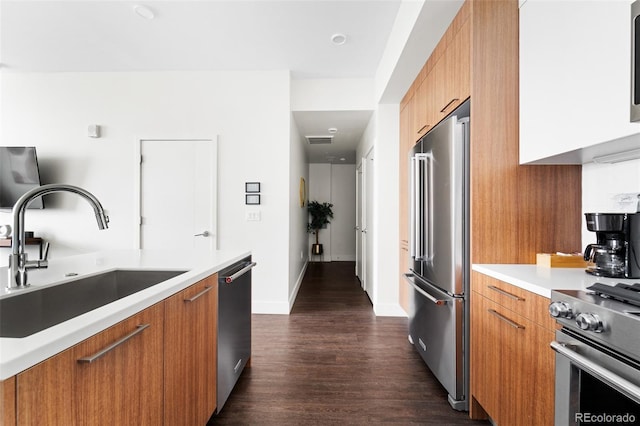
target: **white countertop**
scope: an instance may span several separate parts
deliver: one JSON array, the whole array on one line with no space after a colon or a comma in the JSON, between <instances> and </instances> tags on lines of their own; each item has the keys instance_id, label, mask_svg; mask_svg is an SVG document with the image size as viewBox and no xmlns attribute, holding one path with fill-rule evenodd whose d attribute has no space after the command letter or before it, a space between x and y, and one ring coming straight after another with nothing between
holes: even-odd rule
<instances>
[{"instance_id":1,"label":"white countertop","mask_svg":"<svg viewBox=\"0 0 640 426\"><path fill-rule=\"evenodd\" d=\"M551 290L583 290L597 282L608 284L640 282L640 279L605 278L587 274L583 268L555 268L539 266L532 264L473 264L473 270L511 284L544 297L551 298Z\"/></svg>"},{"instance_id":2,"label":"white countertop","mask_svg":"<svg viewBox=\"0 0 640 426\"><path fill-rule=\"evenodd\" d=\"M84 277L117 269L142 270L187 270L188 272L51 327L23 338L0 338L0 380L6 379L52 356L174 294L204 278L225 268L251 254L249 251L233 250L216 251L206 255L198 255L170 250L124 250L118 251L100 252L49 260L49 268L29 271L30 288L18 290L6 290L6 284L8 275L6 267L0 268L0 298L6 298ZM77 272L77 276L66 278L64 274Z\"/></svg>"}]
</instances>

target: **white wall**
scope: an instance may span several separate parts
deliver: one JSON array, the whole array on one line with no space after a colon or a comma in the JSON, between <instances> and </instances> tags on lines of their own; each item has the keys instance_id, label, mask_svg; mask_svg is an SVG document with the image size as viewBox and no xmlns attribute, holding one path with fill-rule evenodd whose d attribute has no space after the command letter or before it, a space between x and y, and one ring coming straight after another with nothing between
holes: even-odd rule
<instances>
[{"instance_id":1,"label":"white wall","mask_svg":"<svg viewBox=\"0 0 640 426\"><path fill-rule=\"evenodd\" d=\"M326 164L312 163L309 167L309 178L310 182L309 200L332 203L334 216L327 228L320 231L320 242L324 247L324 253L323 257L311 256L312 261L355 261L355 207L356 203L355 184L355 174L356 166L352 164ZM308 249L310 250L311 244L315 243L315 235L311 234L309 238Z\"/></svg>"},{"instance_id":2,"label":"white wall","mask_svg":"<svg viewBox=\"0 0 640 426\"><path fill-rule=\"evenodd\" d=\"M355 261L355 228L356 192L356 168L354 164L331 164L331 201L334 205L333 210L334 214L334 218L331 223L331 260L336 261Z\"/></svg>"},{"instance_id":3,"label":"white wall","mask_svg":"<svg viewBox=\"0 0 640 426\"><path fill-rule=\"evenodd\" d=\"M320 203L327 202L331 202L331 164L317 164L313 163L309 165L309 201L317 201ZM323 256L311 256L309 260L316 261L331 261L331 231L332 223L329 223L326 229L321 229L318 235L320 244L323 244ZM315 234L309 234L309 237L307 249L310 254L311 244L314 244L316 240Z\"/></svg>"},{"instance_id":4,"label":"white wall","mask_svg":"<svg viewBox=\"0 0 640 426\"><path fill-rule=\"evenodd\" d=\"M406 314L399 304L398 254L399 250L399 212L397 207L399 203L399 104L380 104L377 112L374 178L374 225L375 229L374 238L374 269L376 297L376 303L374 307L376 315L387 316L405 316Z\"/></svg>"},{"instance_id":5,"label":"white wall","mask_svg":"<svg viewBox=\"0 0 640 426\"><path fill-rule=\"evenodd\" d=\"M464 2L463 0L403 0L398 11L393 27L376 73L375 84L375 103L398 103L403 97Z\"/></svg>"},{"instance_id":6,"label":"white wall","mask_svg":"<svg viewBox=\"0 0 640 426\"><path fill-rule=\"evenodd\" d=\"M292 87L291 85L292 96L291 105L292 111L337 111L360 110L371 110L375 108L374 93L374 79L303 79L301 80L292 80Z\"/></svg>"},{"instance_id":7,"label":"white wall","mask_svg":"<svg viewBox=\"0 0 640 426\"><path fill-rule=\"evenodd\" d=\"M582 213L600 212L621 212L613 198L614 195L624 193L640 193L640 160L631 160L615 164L600 164L590 163L582 166ZM587 230L584 214L582 220L582 249L588 244L596 242L595 233Z\"/></svg>"},{"instance_id":8,"label":"white wall","mask_svg":"<svg viewBox=\"0 0 640 426\"><path fill-rule=\"evenodd\" d=\"M373 259L368 260L373 262L373 276L367 278L373 286L374 295L373 300L375 314L381 316L407 316L399 304L398 256L399 248L399 213L397 208L399 201L399 183L398 179L399 167L398 149L399 141L399 104L379 104L357 148L357 158L360 159L368 153L371 148L375 147L374 167L373 224L366 225L373 237Z\"/></svg>"},{"instance_id":9,"label":"white wall","mask_svg":"<svg viewBox=\"0 0 640 426\"><path fill-rule=\"evenodd\" d=\"M290 77L288 71L252 72L178 72L98 73L10 73L0 72L1 107L0 136L3 145L33 145L37 147L44 183L60 182L78 185L91 191L102 201L111 219L110 230L98 231L89 206L79 198L64 194L47 196L48 208L42 211L27 211L27 228L51 241L51 262L57 257L103 249L132 248L137 225L134 216L134 147L139 138L212 138L219 134L219 155L218 234L220 248L239 248L252 250L259 267L254 270L253 311L288 313L290 285L286 277L291 279L289 242L292 189L288 162L291 155L299 161L300 153L290 151L290 122ZM244 185L245 181L259 181L262 185L261 222L245 222ZM88 124L100 124L104 131L101 139L87 138ZM272 158L283 159L284 165L273 168ZM0 223L8 223L8 214L0 214ZM170 197L166 207L171 208Z\"/></svg>"},{"instance_id":10,"label":"white wall","mask_svg":"<svg viewBox=\"0 0 640 426\"><path fill-rule=\"evenodd\" d=\"M307 230L308 216L306 199L303 207L300 206L300 177L305 180L306 193L308 193L309 175L309 169L304 146L300 140L300 136L295 123L291 117L290 130L290 190L291 196L289 206L290 210L289 229L290 236L289 261L289 310L291 309L305 273L308 260L308 237Z\"/></svg>"}]
</instances>

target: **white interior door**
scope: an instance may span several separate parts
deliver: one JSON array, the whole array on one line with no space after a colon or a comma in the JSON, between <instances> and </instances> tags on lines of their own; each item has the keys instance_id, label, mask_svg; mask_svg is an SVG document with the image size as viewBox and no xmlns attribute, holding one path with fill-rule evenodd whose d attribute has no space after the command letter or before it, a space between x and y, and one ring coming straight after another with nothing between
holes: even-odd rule
<instances>
[{"instance_id":1,"label":"white interior door","mask_svg":"<svg viewBox=\"0 0 640 426\"><path fill-rule=\"evenodd\" d=\"M373 303L375 303L375 292L373 286L373 230L373 212L373 175L374 177L373 149L371 149L367 155L366 160L362 163L364 164L363 177L363 190L365 199L363 205L363 219L362 232L363 238L362 242L363 246L363 264L365 280L364 289Z\"/></svg>"},{"instance_id":2,"label":"white interior door","mask_svg":"<svg viewBox=\"0 0 640 426\"><path fill-rule=\"evenodd\" d=\"M145 249L164 249L168 248L208 252L217 248L217 223L216 219L217 203L217 140L140 140L141 161L140 166L140 220L139 247Z\"/></svg>"},{"instance_id":3,"label":"white interior door","mask_svg":"<svg viewBox=\"0 0 640 426\"><path fill-rule=\"evenodd\" d=\"M356 250L356 257L355 274L360 280L362 286L362 234L361 236L362 217L362 162L357 166L356 173L356 224L355 228Z\"/></svg>"}]
</instances>

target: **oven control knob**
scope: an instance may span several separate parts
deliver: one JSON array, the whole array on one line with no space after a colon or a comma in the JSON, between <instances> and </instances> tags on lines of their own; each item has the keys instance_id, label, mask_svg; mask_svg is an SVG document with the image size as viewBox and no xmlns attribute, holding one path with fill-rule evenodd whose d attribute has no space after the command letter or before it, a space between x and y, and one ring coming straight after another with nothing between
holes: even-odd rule
<instances>
[{"instance_id":1,"label":"oven control knob","mask_svg":"<svg viewBox=\"0 0 640 426\"><path fill-rule=\"evenodd\" d=\"M583 330L588 331L601 332L605 329L602 321L598 315L589 313L580 313L576 318L576 322L579 327Z\"/></svg>"},{"instance_id":2,"label":"oven control knob","mask_svg":"<svg viewBox=\"0 0 640 426\"><path fill-rule=\"evenodd\" d=\"M548 310L551 316L555 318L572 318L573 314L571 307L565 302L552 302L549 306Z\"/></svg>"}]
</instances>

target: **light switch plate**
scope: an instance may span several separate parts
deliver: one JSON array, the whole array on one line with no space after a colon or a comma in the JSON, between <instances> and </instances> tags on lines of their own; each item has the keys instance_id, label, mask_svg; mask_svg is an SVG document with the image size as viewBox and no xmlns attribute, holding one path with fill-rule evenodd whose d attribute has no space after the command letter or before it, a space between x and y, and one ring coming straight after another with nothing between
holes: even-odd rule
<instances>
[{"instance_id":1,"label":"light switch plate","mask_svg":"<svg viewBox=\"0 0 640 426\"><path fill-rule=\"evenodd\" d=\"M246 214L246 221L261 221L261 212L259 211L247 211Z\"/></svg>"}]
</instances>

